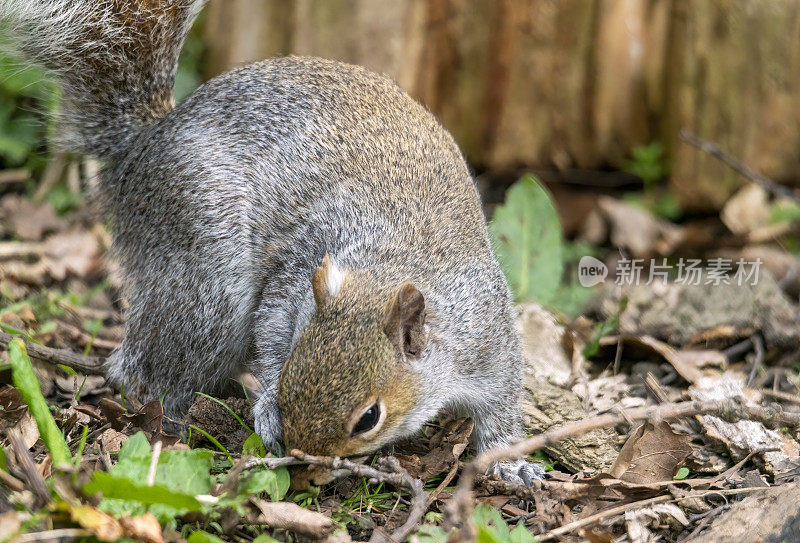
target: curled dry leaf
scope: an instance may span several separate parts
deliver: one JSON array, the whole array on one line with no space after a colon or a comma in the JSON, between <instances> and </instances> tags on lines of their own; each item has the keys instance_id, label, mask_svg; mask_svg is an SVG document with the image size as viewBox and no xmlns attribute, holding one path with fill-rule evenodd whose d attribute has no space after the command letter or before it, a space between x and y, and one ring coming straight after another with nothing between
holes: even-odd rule
<instances>
[{"instance_id":1,"label":"curled dry leaf","mask_svg":"<svg viewBox=\"0 0 800 543\"><path fill-rule=\"evenodd\" d=\"M257 507L260 513L255 521L277 529L287 530L317 540L327 538L336 530L337 526L331 519L320 513L303 508L293 503L283 502L270 502L254 499L250 501Z\"/></svg>"},{"instance_id":2,"label":"curled dry leaf","mask_svg":"<svg viewBox=\"0 0 800 543\"><path fill-rule=\"evenodd\" d=\"M598 207L609 226L611 243L616 247L627 249L634 258L644 258L659 254L670 254L673 250L683 239L685 234L681 228L665 221L657 218L644 209L609 197L601 197L598 201Z\"/></svg>"},{"instance_id":3,"label":"curled dry leaf","mask_svg":"<svg viewBox=\"0 0 800 543\"><path fill-rule=\"evenodd\" d=\"M649 528L658 526L664 519L672 519L683 526L689 526L689 521L685 514L677 506L670 504L656 504L649 507L634 509L625 512L624 516L628 538L631 543L646 543L658 541L660 539L651 532Z\"/></svg>"},{"instance_id":4,"label":"curled dry leaf","mask_svg":"<svg viewBox=\"0 0 800 543\"><path fill-rule=\"evenodd\" d=\"M797 513L800 509L800 481L791 483L755 492L741 501L736 503L726 512L714 520L707 531L701 533L699 537L691 539L692 543L727 543L739 541L797 541L800 536L800 518Z\"/></svg>"},{"instance_id":5,"label":"curled dry leaf","mask_svg":"<svg viewBox=\"0 0 800 543\"><path fill-rule=\"evenodd\" d=\"M97 539L103 541L115 541L123 536L123 531L118 521L109 515L89 505L76 505L69 506L69 510L71 519L85 529L90 530Z\"/></svg>"},{"instance_id":6,"label":"curled dry leaf","mask_svg":"<svg viewBox=\"0 0 800 543\"><path fill-rule=\"evenodd\" d=\"M758 453L763 452L766 468L770 473L779 474L790 464L786 461L797 459L800 454L800 444L789 436L767 428L760 422L748 420L730 423L709 415L703 415L698 417L708 437L724 446L731 454L734 459L739 460L751 452ZM753 405L760 399L758 393L745 387L746 376L735 372L726 372L723 376L713 377L704 377L688 390L692 399L701 401L714 400L725 400L736 398Z\"/></svg>"},{"instance_id":7,"label":"curled dry leaf","mask_svg":"<svg viewBox=\"0 0 800 543\"><path fill-rule=\"evenodd\" d=\"M55 232L63 230L67 224L65 220L57 216L53 207L48 203L35 204L28 200L13 194L5 197L0 204L0 215L10 231L14 233L19 239L27 241L39 241L47 232Z\"/></svg>"},{"instance_id":8,"label":"curled dry leaf","mask_svg":"<svg viewBox=\"0 0 800 543\"><path fill-rule=\"evenodd\" d=\"M671 480L677 469L692 452L691 441L691 436L675 433L667 422L662 421L656 424L648 422L639 427L627 440L610 472L612 476L626 482L645 484Z\"/></svg>"},{"instance_id":9,"label":"curled dry leaf","mask_svg":"<svg viewBox=\"0 0 800 543\"><path fill-rule=\"evenodd\" d=\"M70 231L53 235L46 240L42 261L45 268L53 279L60 281L64 280L70 273L78 277L85 277L99 268L101 264L100 253L100 246L95 236L83 230L74 229Z\"/></svg>"},{"instance_id":10,"label":"curled dry leaf","mask_svg":"<svg viewBox=\"0 0 800 543\"><path fill-rule=\"evenodd\" d=\"M149 513L144 513L146 514L134 517L123 517L118 520L126 536L147 543L164 543L161 527L156 517Z\"/></svg>"},{"instance_id":11,"label":"curled dry leaf","mask_svg":"<svg viewBox=\"0 0 800 543\"><path fill-rule=\"evenodd\" d=\"M433 435L430 441L431 451L419 459L422 469L419 477L425 480L433 476L448 470L452 467L466 448L474 426L472 419L447 420L441 429Z\"/></svg>"},{"instance_id":12,"label":"curled dry leaf","mask_svg":"<svg viewBox=\"0 0 800 543\"><path fill-rule=\"evenodd\" d=\"M572 379L572 358L565 351L562 339L564 335L565 328L559 324L551 314L535 303L528 303L519 306L519 314L516 323L521 332L526 376L533 378L540 381L545 379L555 385L566 386Z\"/></svg>"}]
</instances>

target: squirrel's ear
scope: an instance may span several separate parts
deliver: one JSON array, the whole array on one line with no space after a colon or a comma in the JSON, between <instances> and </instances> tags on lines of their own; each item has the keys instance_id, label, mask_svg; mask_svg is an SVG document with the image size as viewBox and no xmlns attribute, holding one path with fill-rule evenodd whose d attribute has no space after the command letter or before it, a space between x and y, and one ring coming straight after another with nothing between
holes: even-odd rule
<instances>
[{"instance_id":1,"label":"squirrel's ear","mask_svg":"<svg viewBox=\"0 0 800 543\"><path fill-rule=\"evenodd\" d=\"M385 333L394 343L402 348L405 355L411 358L420 358L425 344L425 333L424 329L425 313L425 301L421 292L412 283L405 283L400 288L390 303L384 328Z\"/></svg>"},{"instance_id":2,"label":"squirrel's ear","mask_svg":"<svg viewBox=\"0 0 800 543\"><path fill-rule=\"evenodd\" d=\"M328 254L326 254L321 265L314 274L312 281L312 287L315 300L317 307L322 307L332 299L338 295L340 291L345 278L345 272L338 267Z\"/></svg>"}]
</instances>

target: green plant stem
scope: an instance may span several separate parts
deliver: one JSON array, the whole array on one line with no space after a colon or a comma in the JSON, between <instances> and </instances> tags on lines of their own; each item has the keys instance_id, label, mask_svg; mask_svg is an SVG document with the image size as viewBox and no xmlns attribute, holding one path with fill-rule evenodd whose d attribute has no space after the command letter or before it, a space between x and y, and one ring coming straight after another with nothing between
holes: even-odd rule
<instances>
[{"instance_id":1,"label":"green plant stem","mask_svg":"<svg viewBox=\"0 0 800 543\"><path fill-rule=\"evenodd\" d=\"M19 391L36 423L41 436L51 455L52 461L54 466L70 463L72 459L69 449L63 436L55 421L43 396L24 343L21 339L17 338L9 342L9 356L12 367L12 378L14 385Z\"/></svg>"}]
</instances>

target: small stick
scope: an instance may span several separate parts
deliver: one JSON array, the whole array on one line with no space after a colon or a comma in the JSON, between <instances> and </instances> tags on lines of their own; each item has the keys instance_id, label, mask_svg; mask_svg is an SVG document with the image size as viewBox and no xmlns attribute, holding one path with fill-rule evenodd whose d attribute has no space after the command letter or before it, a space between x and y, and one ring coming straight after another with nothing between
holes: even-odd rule
<instances>
[{"instance_id":1,"label":"small stick","mask_svg":"<svg viewBox=\"0 0 800 543\"><path fill-rule=\"evenodd\" d=\"M779 196L794 199L798 199L798 195L792 190L777 183L773 180L756 172L738 159L725 151L718 145L714 143L700 138L696 135L685 129L680 130L680 137L682 141L716 158L735 171L746 178L757 184L765 190Z\"/></svg>"},{"instance_id":2,"label":"small stick","mask_svg":"<svg viewBox=\"0 0 800 543\"><path fill-rule=\"evenodd\" d=\"M7 170L0 171L0 184L23 182L29 178L30 174L29 170L25 169L11 169Z\"/></svg>"},{"instance_id":3,"label":"small stick","mask_svg":"<svg viewBox=\"0 0 800 543\"><path fill-rule=\"evenodd\" d=\"M89 530L76 528L62 528L52 530L28 533L19 535L13 540L17 543L22 543L44 541L54 541L71 540L90 536L92 534Z\"/></svg>"},{"instance_id":4,"label":"small stick","mask_svg":"<svg viewBox=\"0 0 800 543\"><path fill-rule=\"evenodd\" d=\"M800 395L796 394L787 393L785 392L767 389L759 389L759 392L764 395L772 397L780 400L789 402L797 404L800 404Z\"/></svg>"},{"instance_id":5,"label":"small stick","mask_svg":"<svg viewBox=\"0 0 800 543\"><path fill-rule=\"evenodd\" d=\"M0 470L0 484L1 484L13 492L21 492L24 488L24 483L12 475L3 470Z\"/></svg>"},{"instance_id":6,"label":"small stick","mask_svg":"<svg viewBox=\"0 0 800 543\"><path fill-rule=\"evenodd\" d=\"M567 534L576 530L596 523L606 518L611 517L629 510L638 509L648 505L659 503L704 497L708 495L732 495L769 489L774 487L748 487L744 488L713 491L705 491L687 495L681 498L676 498L668 494L636 502L632 502L607 509L584 518L569 523L544 534L536 536L537 540L541 542L550 540Z\"/></svg>"},{"instance_id":7,"label":"small stick","mask_svg":"<svg viewBox=\"0 0 800 543\"><path fill-rule=\"evenodd\" d=\"M749 387L755 378L759 368L763 365L765 353L764 350L764 343L759 334L754 334L751 338L754 347L755 355L752 368L748 377L747 386Z\"/></svg>"},{"instance_id":8,"label":"small stick","mask_svg":"<svg viewBox=\"0 0 800 543\"><path fill-rule=\"evenodd\" d=\"M419 523L427 510L428 504L428 493L424 491L423 483L419 480L412 478L394 457L385 457L378 460L378 464L386 466L392 471L382 471L370 466L354 462L346 458L310 455L298 450L290 450L287 457L275 458L251 459L246 462L246 467L250 468L257 465L264 465L272 469L281 466L286 466L306 464L322 466L334 471L342 471L359 476L378 481L387 482L395 486L408 489L412 496L410 509L408 518L402 526L389 535L389 541L404 541ZM374 529L370 542L386 541L388 537Z\"/></svg>"},{"instance_id":9,"label":"small stick","mask_svg":"<svg viewBox=\"0 0 800 543\"><path fill-rule=\"evenodd\" d=\"M460 463L457 458L452 468L445 477L442 481L437 487L430 495L428 499L427 505L428 507L437 499L439 495L447 486L452 480L455 476L460 466Z\"/></svg>"},{"instance_id":10,"label":"small stick","mask_svg":"<svg viewBox=\"0 0 800 543\"><path fill-rule=\"evenodd\" d=\"M146 486L153 486L155 482L155 479L158 463L162 448L162 443L159 439L153 446L152 456L148 471L147 478Z\"/></svg>"},{"instance_id":11,"label":"small stick","mask_svg":"<svg viewBox=\"0 0 800 543\"><path fill-rule=\"evenodd\" d=\"M44 479L37 469L35 464L24 444L21 434L16 428L10 428L7 433L11 446L15 453L16 463L24 474L31 489L39 502L40 506L49 502L50 498L50 493Z\"/></svg>"},{"instance_id":12,"label":"small stick","mask_svg":"<svg viewBox=\"0 0 800 543\"><path fill-rule=\"evenodd\" d=\"M712 415L730 422L742 420L756 420L770 427L780 426L795 427L800 426L800 413L789 413L777 409L743 405L740 401L732 400L718 401L695 401L664 404L605 414L553 427L547 431L507 447L500 447L487 450L465 466L456 493L447 508L447 527L461 526L468 529L463 523L471 516L473 482L478 474L484 473L495 463L508 458L518 458L576 435L580 435L599 428L638 421L649 420L669 420L701 414Z\"/></svg>"},{"instance_id":13,"label":"small stick","mask_svg":"<svg viewBox=\"0 0 800 543\"><path fill-rule=\"evenodd\" d=\"M25 343L28 354L32 357L53 365L63 365L68 366L85 375L105 375L104 358L91 356L83 356L66 349L60 349L43 346L32 342L21 336L13 336L7 333L0 331L0 347L7 347L9 342L16 337L21 337Z\"/></svg>"}]
</instances>

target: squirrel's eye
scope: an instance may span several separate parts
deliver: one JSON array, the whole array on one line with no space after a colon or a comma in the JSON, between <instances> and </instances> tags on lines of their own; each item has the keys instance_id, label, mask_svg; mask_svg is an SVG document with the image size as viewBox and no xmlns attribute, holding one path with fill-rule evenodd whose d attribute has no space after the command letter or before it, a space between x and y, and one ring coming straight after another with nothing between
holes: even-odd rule
<instances>
[{"instance_id":1,"label":"squirrel's eye","mask_svg":"<svg viewBox=\"0 0 800 543\"><path fill-rule=\"evenodd\" d=\"M351 436L355 436L372 430L380 420L381 416L380 402L376 402L363 413L351 432Z\"/></svg>"}]
</instances>

